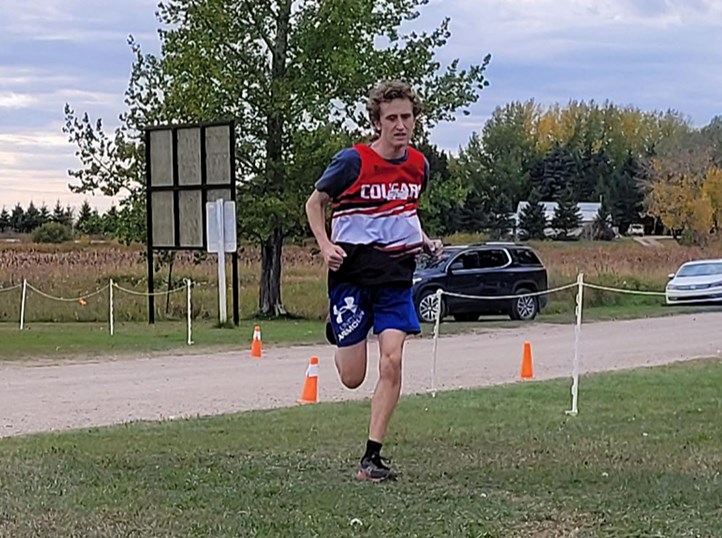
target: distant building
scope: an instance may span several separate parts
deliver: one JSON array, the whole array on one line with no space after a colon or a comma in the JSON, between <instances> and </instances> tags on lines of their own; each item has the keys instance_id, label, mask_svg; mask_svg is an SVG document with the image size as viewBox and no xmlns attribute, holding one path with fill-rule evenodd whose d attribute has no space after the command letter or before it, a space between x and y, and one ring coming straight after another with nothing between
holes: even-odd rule
<instances>
[{"instance_id":1,"label":"distant building","mask_svg":"<svg viewBox=\"0 0 722 538\"><path fill-rule=\"evenodd\" d=\"M570 231L569 236L576 237L581 236L585 229L589 229L593 223L600 209L602 204L598 202L581 202L577 204L581 218L580 219L580 226L576 229ZM545 214L549 227L544 231L548 237L552 237L556 235L555 230L550 226L556 210L558 206L558 202L540 202L544 209ZM529 201L522 201L518 204L516 212L513 217L517 230L519 228L522 212L529 205Z\"/></svg>"}]
</instances>

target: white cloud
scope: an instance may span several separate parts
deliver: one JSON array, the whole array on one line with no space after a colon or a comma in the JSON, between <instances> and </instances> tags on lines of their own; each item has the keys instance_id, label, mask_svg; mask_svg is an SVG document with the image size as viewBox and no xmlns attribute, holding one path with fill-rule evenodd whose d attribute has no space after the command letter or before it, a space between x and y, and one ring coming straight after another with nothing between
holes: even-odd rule
<instances>
[{"instance_id":1,"label":"white cloud","mask_svg":"<svg viewBox=\"0 0 722 538\"><path fill-rule=\"evenodd\" d=\"M40 150L46 150L50 148L62 148L66 149L70 148L67 138L63 135L56 135L52 134L53 131L60 132L61 129L59 125L51 125L47 130L27 132L5 133L0 133L0 153L10 150L14 151L20 149L36 148Z\"/></svg>"},{"instance_id":2,"label":"white cloud","mask_svg":"<svg viewBox=\"0 0 722 538\"><path fill-rule=\"evenodd\" d=\"M0 88L35 88L39 86L43 87L65 85L70 85L78 81L78 78L69 75L51 71L46 69L41 69L32 67L6 66L0 65Z\"/></svg>"},{"instance_id":3,"label":"white cloud","mask_svg":"<svg viewBox=\"0 0 722 538\"><path fill-rule=\"evenodd\" d=\"M16 109L29 107L36 103L37 99L31 95L25 94L20 94L12 92L0 92L0 109L5 108Z\"/></svg>"},{"instance_id":4,"label":"white cloud","mask_svg":"<svg viewBox=\"0 0 722 538\"><path fill-rule=\"evenodd\" d=\"M5 24L0 23L0 27L6 35L19 36L33 40L58 40L74 42L105 41L119 41L124 42L130 32L117 22L138 20L136 13L150 15L140 18L143 24L135 35L148 39L155 35L148 31L155 26L153 14L157 6L157 0L92 0L36 0L29 2L25 0L3 0L3 12Z\"/></svg>"},{"instance_id":5,"label":"white cloud","mask_svg":"<svg viewBox=\"0 0 722 538\"><path fill-rule=\"evenodd\" d=\"M13 206L18 202L25 207L32 200L38 207L44 203L52 206L58 198L64 204L78 206L87 198L92 205L102 210L107 209L113 203L118 201L107 197L74 194L69 191L68 184L75 182L66 171L80 167L74 153L75 149L61 132L61 125L53 123L43 129L4 133L0 132L0 206Z\"/></svg>"}]
</instances>

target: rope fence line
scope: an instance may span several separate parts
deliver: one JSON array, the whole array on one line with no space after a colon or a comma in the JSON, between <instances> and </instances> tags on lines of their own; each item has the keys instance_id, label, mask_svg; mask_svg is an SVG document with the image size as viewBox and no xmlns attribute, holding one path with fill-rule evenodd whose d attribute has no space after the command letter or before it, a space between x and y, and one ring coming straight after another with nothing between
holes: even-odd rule
<instances>
[{"instance_id":1,"label":"rope fence line","mask_svg":"<svg viewBox=\"0 0 722 538\"><path fill-rule=\"evenodd\" d=\"M583 273L579 273L576 282L543 291L501 296L477 296L448 292L441 289L436 291L436 312L433 338L430 389L431 394L434 398L438 389L436 379L442 309L442 297L446 296L474 300L488 301L511 300L527 297L547 295L574 288L578 288L575 297L575 319L572 366L571 371L571 408L565 411L566 415L574 416L578 415L580 359L584 295L584 288L607 292L634 295L665 297L667 293L647 290L636 290L625 288L606 286L585 282Z\"/></svg>"},{"instance_id":2,"label":"rope fence line","mask_svg":"<svg viewBox=\"0 0 722 538\"><path fill-rule=\"evenodd\" d=\"M157 296L168 295L180 292L186 290L186 285L170 290L168 290L150 293L144 292L139 292L122 287L114 283L113 286L117 289L131 295L147 297L152 296Z\"/></svg>"},{"instance_id":3,"label":"rope fence line","mask_svg":"<svg viewBox=\"0 0 722 538\"><path fill-rule=\"evenodd\" d=\"M536 292L530 292L521 294L500 296L479 296L460 294L441 290L443 295L445 295L457 298L488 300L507 300L528 297L547 295L576 287L578 283L572 283L570 284L547 290Z\"/></svg>"},{"instance_id":4,"label":"rope fence line","mask_svg":"<svg viewBox=\"0 0 722 538\"><path fill-rule=\"evenodd\" d=\"M78 297L73 298L69 298L57 297L46 293L27 283L27 288L35 292L41 296L48 299L60 302L77 302L81 300L85 300L100 294L110 287L107 285L88 294L85 294Z\"/></svg>"},{"instance_id":5,"label":"rope fence line","mask_svg":"<svg viewBox=\"0 0 722 538\"><path fill-rule=\"evenodd\" d=\"M664 292L649 291L641 290L632 290L625 288L616 288L592 284L584 283L584 287L604 291L620 293L636 295L657 296L667 296Z\"/></svg>"},{"instance_id":6,"label":"rope fence line","mask_svg":"<svg viewBox=\"0 0 722 538\"><path fill-rule=\"evenodd\" d=\"M111 279L108 284L94 291L72 298L58 297L43 291L32 285L25 280L20 284L7 288L0 288L0 292L22 289L20 312L20 331L24 330L25 324L25 315L27 299L27 291L30 290L49 300L66 303L77 302L84 304L85 300L101 294L107 290L109 291L108 302L108 313L109 333L112 337L115 333L115 298L114 289L131 295L144 297L170 295L185 291L186 295L187 344L192 346L192 288L199 285L193 283L191 279L183 278L184 285L174 289L150 293L136 291L120 286Z\"/></svg>"},{"instance_id":7,"label":"rope fence line","mask_svg":"<svg viewBox=\"0 0 722 538\"><path fill-rule=\"evenodd\" d=\"M7 288L0 288L0 293L8 292L13 291L22 287L24 285L22 284L18 284Z\"/></svg>"}]
</instances>

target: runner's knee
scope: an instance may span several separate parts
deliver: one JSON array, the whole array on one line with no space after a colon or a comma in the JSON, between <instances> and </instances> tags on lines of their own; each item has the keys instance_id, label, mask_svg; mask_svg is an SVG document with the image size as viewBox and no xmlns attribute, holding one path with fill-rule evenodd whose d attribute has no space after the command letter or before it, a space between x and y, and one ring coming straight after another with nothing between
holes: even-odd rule
<instances>
[{"instance_id":1,"label":"runner's knee","mask_svg":"<svg viewBox=\"0 0 722 538\"><path fill-rule=\"evenodd\" d=\"M341 381L347 388L354 389L360 386L364 381L366 374L367 351L366 346L366 341L347 348L338 348L336 355L336 363Z\"/></svg>"},{"instance_id":2,"label":"runner's knee","mask_svg":"<svg viewBox=\"0 0 722 538\"><path fill-rule=\"evenodd\" d=\"M350 389L355 389L359 387L364 381L365 375L361 375L357 372L341 372L341 380L344 386Z\"/></svg>"},{"instance_id":3,"label":"runner's knee","mask_svg":"<svg viewBox=\"0 0 722 538\"><path fill-rule=\"evenodd\" d=\"M402 362L401 357L401 353L399 350L398 352L382 353L379 368L380 378L394 382L400 382L401 378L401 366Z\"/></svg>"}]
</instances>

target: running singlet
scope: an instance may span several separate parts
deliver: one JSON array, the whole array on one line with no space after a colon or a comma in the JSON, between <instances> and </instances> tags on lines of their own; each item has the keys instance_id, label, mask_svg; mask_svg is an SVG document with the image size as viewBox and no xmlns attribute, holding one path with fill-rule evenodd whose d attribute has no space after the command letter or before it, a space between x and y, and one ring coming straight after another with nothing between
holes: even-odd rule
<instances>
[{"instance_id":1,"label":"running singlet","mask_svg":"<svg viewBox=\"0 0 722 538\"><path fill-rule=\"evenodd\" d=\"M360 144L338 153L316 184L317 189L332 197L331 241L343 248L347 255L338 271L329 271L329 285L343 282L366 286L386 285L406 287L411 286L416 256L422 249L422 233L417 211L419 196L426 186L428 175L428 163L420 152L409 147L404 158L392 161L384 159L368 146Z\"/></svg>"}]
</instances>

